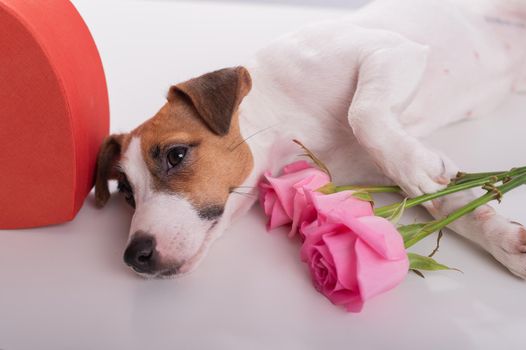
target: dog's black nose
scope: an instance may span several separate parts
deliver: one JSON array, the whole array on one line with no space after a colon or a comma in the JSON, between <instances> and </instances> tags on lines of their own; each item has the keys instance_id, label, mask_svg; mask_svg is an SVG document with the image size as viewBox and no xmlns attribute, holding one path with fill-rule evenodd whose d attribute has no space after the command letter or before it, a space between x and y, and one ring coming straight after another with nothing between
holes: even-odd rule
<instances>
[{"instance_id":1,"label":"dog's black nose","mask_svg":"<svg viewBox=\"0 0 526 350\"><path fill-rule=\"evenodd\" d=\"M135 234L125 251L124 258L125 263L138 272L143 273L151 273L155 271L156 259L155 240L152 236L141 233L139 234Z\"/></svg>"}]
</instances>

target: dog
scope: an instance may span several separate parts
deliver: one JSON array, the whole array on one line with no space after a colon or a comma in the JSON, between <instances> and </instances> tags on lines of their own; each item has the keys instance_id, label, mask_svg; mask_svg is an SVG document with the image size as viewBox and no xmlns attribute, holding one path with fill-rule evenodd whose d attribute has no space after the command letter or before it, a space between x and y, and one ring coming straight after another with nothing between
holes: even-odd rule
<instances>
[{"instance_id":1,"label":"dog","mask_svg":"<svg viewBox=\"0 0 526 350\"><path fill-rule=\"evenodd\" d=\"M102 208L109 198L108 180L117 180L119 190L135 209L123 261L145 278L183 276L196 268L212 244L233 221L251 208L256 196L237 196L232 193L241 185L255 194L257 184L264 171L278 172L282 166L296 159L298 150L292 139L299 139L328 165L338 184L397 184L411 197L444 189L459 168L446 156L423 145L418 139L444 126L467 118L482 117L490 113L510 94L524 92L522 85L526 78L526 1L520 0L376 0L343 19L314 24L280 38L261 50L245 65L211 72L173 86L169 90L166 104L150 119L129 133L111 135L104 141L98 156L95 183L96 204ZM480 245L517 276L526 278L526 228L501 216L487 204L450 225L452 230ZM425 205L433 217L442 217L475 198L474 192L464 191Z\"/></svg>"}]
</instances>

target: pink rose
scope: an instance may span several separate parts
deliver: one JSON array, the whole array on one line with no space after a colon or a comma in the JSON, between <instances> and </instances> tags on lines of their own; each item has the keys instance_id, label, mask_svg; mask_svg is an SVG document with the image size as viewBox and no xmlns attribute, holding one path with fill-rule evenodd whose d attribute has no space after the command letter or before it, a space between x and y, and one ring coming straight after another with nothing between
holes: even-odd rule
<instances>
[{"instance_id":1,"label":"pink rose","mask_svg":"<svg viewBox=\"0 0 526 350\"><path fill-rule=\"evenodd\" d=\"M283 175L274 178L267 172L260 184L260 202L270 220L266 226L271 229L284 225L291 224L291 235L299 230L304 239L301 254L302 260L307 263L310 269L314 286L335 304L345 306L350 312L359 312L365 301L398 285L406 276L409 264L402 237L389 221L375 216L371 203L355 198L352 191L348 191L325 195L315 191L330 182L328 175L304 161L298 161L284 168Z\"/></svg>"},{"instance_id":2,"label":"pink rose","mask_svg":"<svg viewBox=\"0 0 526 350\"><path fill-rule=\"evenodd\" d=\"M290 233L292 236L297 230L298 226L302 221L306 220L309 213L305 192L312 192L330 182L329 176L321 170L313 167L307 161L298 161L283 168L283 175L273 178L269 172L264 174L264 179L259 183L260 203L269 219L267 226L268 229L273 229L277 227L292 223L292 227Z\"/></svg>"},{"instance_id":3,"label":"pink rose","mask_svg":"<svg viewBox=\"0 0 526 350\"><path fill-rule=\"evenodd\" d=\"M391 223L383 218L374 216L369 203L360 201L347 192L341 192L333 195L321 196L310 196L309 198L318 214L318 219L309 224L303 225L301 230L305 237L301 252L302 260L308 264L315 288L336 305L344 305L349 312L359 312L366 301L397 286L405 277L408 271L409 264L402 237ZM362 204L368 203L369 209Z\"/></svg>"}]
</instances>

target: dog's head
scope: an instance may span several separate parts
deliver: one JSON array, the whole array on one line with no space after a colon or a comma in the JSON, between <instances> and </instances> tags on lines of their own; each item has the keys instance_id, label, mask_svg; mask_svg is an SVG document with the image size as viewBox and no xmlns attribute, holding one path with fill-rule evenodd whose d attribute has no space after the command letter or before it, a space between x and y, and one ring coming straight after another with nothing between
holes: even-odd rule
<instances>
[{"instance_id":1,"label":"dog's head","mask_svg":"<svg viewBox=\"0 0 526 350\"><path fill-rule=\"evenodd\" d=\"M95 193L97 205L102 206L109 200L108 180L117 179L119 191L123 193L127 201L135 210L131 225L128 244L124 256L124 261L140 274L151 276L165 276L180 275L192 270L201 258L209 243L217 233L215 229L222 220L224 209L232 189L241 184L250 173L253 165L252 155L247 145L243 142L239 126L238 106L251 89L251 77L243 66L216 71L171 87L165 104L156 115L128 134L112 135L105 140L99 153L96 174Z\"/></svg>"}]
</instances>

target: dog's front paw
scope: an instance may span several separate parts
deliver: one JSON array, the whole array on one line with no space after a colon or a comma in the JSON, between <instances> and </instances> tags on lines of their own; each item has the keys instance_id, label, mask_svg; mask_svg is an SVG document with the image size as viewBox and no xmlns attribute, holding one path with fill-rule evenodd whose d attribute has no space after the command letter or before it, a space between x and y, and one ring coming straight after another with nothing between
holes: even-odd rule
<instances>
[{"instance_id":1,"label":"dog's front paw","mask_svg":"<svg viewBox=\"0 0 526 350\"><path fill-rule=\"evenodd\" d=\"M507 222L507 224L503 225L496 229L493 229L487 238L488 240L489 247L488 251L500 262L508 268L512 273L521 278L526 279L526 231L525 227L519 224L511 222Z\"/></svg>"},{"instance_id":2,"label":"dog's front paw","mask_svg":"<svg viewBox=\"0 0 526 350\"><path fill-rule=\"evenodd\" d=\"M418 143L412 144L410 143L406 145L399 145L398 149L390 150L388 157L385 161L384 166L385 173L403 189L409 196L413 197L428 193L433 193L443 189L449 184L450 180L456 172L456 167L446 158L426 148Z\"/></svg>"}]
</instances>

